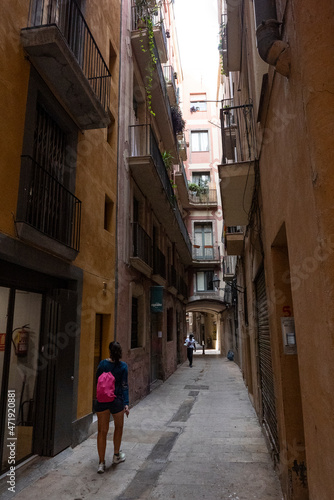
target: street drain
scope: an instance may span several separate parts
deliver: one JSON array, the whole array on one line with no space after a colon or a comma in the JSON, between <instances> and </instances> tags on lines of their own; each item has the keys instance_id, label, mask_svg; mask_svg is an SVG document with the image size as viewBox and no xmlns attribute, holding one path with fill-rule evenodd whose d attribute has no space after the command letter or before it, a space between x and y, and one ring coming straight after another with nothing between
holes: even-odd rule
<instances>
[{"instance_id":1,"label":"street drain","mask_svg":"<svg viewBox=\"0 0 334 500\"><path fill-rule=\"evenodd\" d=\"M187 385L183 388L185 389L192 390L209 390L209 386L205 385Z\"/></svg>"}]
</instances>

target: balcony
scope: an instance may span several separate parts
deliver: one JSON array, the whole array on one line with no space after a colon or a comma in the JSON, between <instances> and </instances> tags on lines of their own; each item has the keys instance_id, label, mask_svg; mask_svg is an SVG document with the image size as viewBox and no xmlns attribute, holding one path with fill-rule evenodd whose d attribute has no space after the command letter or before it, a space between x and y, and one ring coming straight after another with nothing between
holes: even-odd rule
<instances>
[{"instance_id":1,"label":"balcony","mask_svg":"<svg viewBox=\"0 0 334 500\"><path fill-rule=\"evenodd\" d=\"M179 157L184 161L188 160L187 159L187 145L184 134L180 135L182 136L178 136L178 145Z\"/></svg>"},{"instance_id":2,"label":"balcony","mask_svg":"<svg viewBox=\"0 0 334 500\"><path fill-rule=\"evenodd\" d=\"M19 237L53 253L69 260L74 260L79 251L80 239L81 201L77 198L43 168L28 156L21 156L21 176L19 194L19 200L17 209L16 226Z\"/></svg>"},{"instance_id":3,"label":"balcony","mask_svg":"<svg viewBox=\"0 0 334 500\"><path fill-rule=\"evenodd\" d=\"M133 240L132 238L133 245L133 249L132 256L130 260L131 265L142 273L149 277L151 276L153 268L152 240L142 227L137 223L133 223L132 225L133 231L132 229Z\"/></svg>"},{"instance_id":4,"label":"balcony","mask_svg":"<svg viewBox=\"0 0 334 500\"><path fill-rule=\"evenodd\" d=\"M170 152L176 158L178 158L177 144L172 122L171 106L169 101L167 87L161 64L161 62L155 40L153 49L154 55L154 64L151 76L148 69L152 65L152 61L148 41L148 34L147 29L131 31L131 38L133 53L136 59L141 75L142 81L146 84L148 76L152 78L150 93L151 93L151 106L155 116L160 135L163 139L165 150Z\"/></svg>"},{"instance_id":5,"label":"balcony","mask_svg":"<svg viewBox=\"0 0 334 500\"><path fill-rule=\"evenodd\" d=\"M224 71L224 74L228 75L228 71L227 50L227 16L226 14L222 14L221 18L220 37L220 43L218 48L220 53L222 57L222 63Z\"/></svg>"},{"instance_id":6,"label":"balcony","mask_svg":"<svg viewBox=\"0 0 334 500\"><path fill-rule=\"evenodd\" d=\"M191 255L192 247L189 235L175 200L175 194L169 177L162 159L162 157L150 125L137 125L129 127L130 145L130 150L128 161L132 175L136 183L150 202L154 211L165 230L170 240L175 243L179 254L185 264L190 264L192 260Z\"/></svg>"},{"instance_id":7,"label":"balcony","mask_svg":"<svg viewBox=\"0 0 334 500\"><path fill-rule=\"evenodd\" d=\"M244 236L244 228L241 226L228 226L225 235L226 241L226 245L227 255L233 255L237 256L243 254Z\"/></svg>"},{"instance_id":8,"label":"balcony","mask_svg":"<svg viewBox=\"0 0 334 500\"><path fill-rule=\"evenodd\" d=\"M227 226L247 226L248 220L253 194L255 178L255 159L256 155L255 136L253 117L253 108L251 104L239 105L234 105L233 99L223 100L223 106L220 112L223 154L222 159L222 163L219 167L220 184L224 218Z\"/></svg>"},{"instance_id":9,"label":"balcony","mask_svg":"<svg viewBox=\"0 0 334 500\"><path fill-rule=\"evenodd\" d=\"M232 282L233 278L234 278L236 273L236 269L237 257L235 256L224 256L223 259L223 280L226 282Z\"/></svg>"},{"instance_id":10,"label":"balcony","mask_svg":"<svg viewBox=\"0 0 334 500\"><path fill-rule=\"evenodd\" d=\"M217 206L217 191L216 189L212 189L206 188L207 189L199 188L201 189L197 191L193 191L189 189L189 200L190 206L192 205L211 206L213 207Z\"/></svg>"},{"instance_id":11,"label":"balcony","mask_svg":"<svg viewBox=\"0 0 334 500\"><path fill-rule=\"evenodd\" d=\"M167 65L163 67L163 71L167 87L167 92L169 99L171 105L173 106L177 104L177 90L176 86L175 73L173 67L169 65Z\"/></svg>"},{"instance_id":12,"label":"balcony","mask_svg":"<svg viewBox=\"0 0 334 500\"><path fill-rule=\"evenodd\" d=\"M184 279L178 274L177 277L177 282L178 298L181 300L187 301L188 297L188 287Z\"/></svg>"},{"instance_id":13,"label":"balcony","mask_svg":"<svg viewBox=\"0 0 334 500\"><path fill-rule=\"evenodd\" d=\"M241 16L242 0L226 0L226 13L222 21L222 27L225 40L223 40L223 44L225 51L223 54L223 59L224 69L226 72L233 71L240 71L241 69L240 65L241 59L241 43L242 37L241 24L242 26Z\"/></svg>"},{"instance_id":14,"label":"balcony","mask_svg":"<svg viewBox=\"0 0 334 500\"><path fill-rule=\"evenodd\" d=\"M77 125L81 130L103 128L109 124L110 120L108 113L111 75L98 47L80 10L75 0L31 0L28 27L21 30L21 38L22 44L30 60Z\"/></svg>"},{"instance_id":15,"label":"balcony","mask_svg":"<svg viewBox=\"0 0 334 500\"><path fill-rule=\"evenodd\" d=\"M180 200L182 205L185 209L189 207L189 197L188 182L185 171L184 165L182 160L180 160L179 164L176 168L174 175L175 175L175 181L177 188L178 196Z\"/></svg>"},{"instance_id":16,"label":"balcony","mask_svg":"<svg viewBox=\"0 0 334 500\"><path fill-rule=\"evenodd\" d=\"M201 245L197 245L193 244L193 267L202 267L204 263L204 265L209 268L213 267L214 268L220 265L220 260L221 258L220 253L220 249L218 246L208 245L205 246Z\"/></svg>"},{"instance_id":17,"label":"balcony","mask_svg":"<svg viewBox=\"0 0 334 500\"><path fill-rule=\"evenodd\" d=\"M165 256L162 252L157 246L153 250L153 272L152 279L157 283L162 286L165 286L166 282L166 260Z\"/></svg>"},{"instance_id":18,"label":"balcony","mask_svg":"<svg viewBox=\"0 0 334 500\"><path fill-rule=\"evenodd\" d=\"M173 294L176 295L178 290L177 275L177 274L176 270L174 266L170 266L168 274L168 291Z\"/></svg>"},{"instance_id":19,"label":"balcony","mask_svg":"<svg viewBox=\"0 0 334 500\"><path fill-rule=\"evenodd\" d=\"M165 64L168 60L168 48L163 11L160 6L154 4L151 8L149 5L132 5L132 31L138 31L140 38L147 36L147 30L149 23L152 23L154 38L160 61Z\"/></svg>"}]
</instances>

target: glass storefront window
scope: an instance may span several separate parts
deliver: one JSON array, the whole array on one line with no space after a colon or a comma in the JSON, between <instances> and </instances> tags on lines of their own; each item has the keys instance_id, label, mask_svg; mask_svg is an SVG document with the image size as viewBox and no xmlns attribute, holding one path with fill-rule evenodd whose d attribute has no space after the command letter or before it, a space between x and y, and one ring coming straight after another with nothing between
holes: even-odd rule
<instances>
[{"instance_id":1,"label":"glass storefront window","mask_svg":"<svg viewBox=\"0 0 334 500\"><path fill-rule=\"evenodd\" d=\"M2 468L8 468L11 450L8 446L8 441L13 435L8 433L15 428L15 462L19 461L33 452L33 438L34 416L36 401L36 385L38 373L38 361L42 299L41 294L16 290L14 307L12 339L10 349L10 360L8 373L4 373L3 377L8 377L8 391L7 395L11 394L11 401L14 401L15 420L9 422L7 411L4 429L4 443L2 461Z\"/></svg>"},{"instance_id":2,"label":"glass storefront window","mask_svg":"<svg viewBox=\"0 0 334 500\"><path fill-rule=\"evenodd\" d=\"M0 392L2 385L3 369L4 365L5 345L6 337L7 321L9 294L10 291L9 288L0 287Z\"/></svg>"}]
</instances>

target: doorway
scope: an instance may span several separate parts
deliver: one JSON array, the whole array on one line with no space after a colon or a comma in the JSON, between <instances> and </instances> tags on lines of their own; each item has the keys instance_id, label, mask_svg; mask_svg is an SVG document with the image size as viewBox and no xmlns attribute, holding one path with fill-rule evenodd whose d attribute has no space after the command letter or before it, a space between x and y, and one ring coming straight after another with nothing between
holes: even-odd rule
<instances>
[{"instance_id":1,"label":"doorway","mask_svg":"<svg viewBox=\"0 0 334 500\"><path fill-rule=\"evenodd\" d=\"M275 331L275 350L278 355L277 363L279 387L278 413L281 443L284 443L280 456L282 484L285 483L289 498L308 499L309 495L307 483L306 450L305 444L303 407L302 403L299 368L298 349L298 326L294 321L294 308L291 281L289 253L285 224L283 224L273 243L271 253L274 289L272 309L274 317Z\"/></svg>"},{"instance_id":2,"label":"doorway","mask_svg":"<svg viewBox=\"0 0 334 500\"><path fill-rule=\"evenodd\" d=\"M77 298L76 292L65 289L52 289L49 293L45 291L29 290L16 286L6 287L0 285L0 317L1 339L0 362L1 390L0 435L0 455L1 471L8 470L11 465L15 465L33 454L53 456L72 444L72 423L74 419L74 406L73 393L75 340L79 333L76 322ZM40 277L40 287L44 280ZM23 270L20 276L25 275Z\"/></svg>"},{"instance_id":3,"label":"doorway","mask_svg":"<svg viewBox=\"0 0 334 500\"><path fill-rule=\"evenodd\" d=\"M39 368L38 363L38 356L40 340L42 306L43 294L21 290L0 287L0 321L1 335L5 340L1 347L0 358L0 371L1 377L3 418L1 423L2 449L1 470L8 469L10 464L19 462L34 452L34 433L36 422L35 417L37 384Z\"/></svg>"}]
</instances>

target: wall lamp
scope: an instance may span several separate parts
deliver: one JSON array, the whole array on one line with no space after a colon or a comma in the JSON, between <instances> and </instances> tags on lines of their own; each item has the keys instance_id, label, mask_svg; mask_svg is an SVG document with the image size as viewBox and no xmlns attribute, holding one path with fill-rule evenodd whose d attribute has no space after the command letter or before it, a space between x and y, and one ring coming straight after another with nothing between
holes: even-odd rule
<instances>
[{"instance_id":1,"label":"wall lamp","mask_svg":"<svg viewBox=\"0 0 334 500\"><path fill-rule=\"evenodd\" d=\"M220 280L217 274L215 272L212 282L216 291L220 290L224 290L223 288L219 288L220 282ZM246 288L241 287L232 281L228 284L232 285L230 286L241 293L245 293L246 289Z\"/></svg>"}]
</instances>

